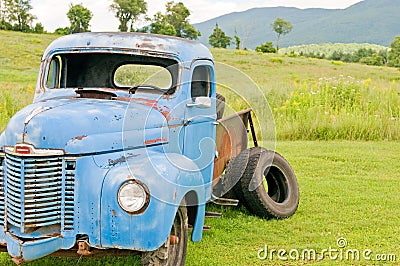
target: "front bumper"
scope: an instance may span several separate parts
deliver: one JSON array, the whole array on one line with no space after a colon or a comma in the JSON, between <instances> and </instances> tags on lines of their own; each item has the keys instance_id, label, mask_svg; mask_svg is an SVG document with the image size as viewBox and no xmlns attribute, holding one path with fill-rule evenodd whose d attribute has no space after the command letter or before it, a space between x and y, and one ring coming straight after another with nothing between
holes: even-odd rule
<instances>
[{"instance_id":1,"label":"front bumper","mask_svg":"<svg viewBox=\"0 0 400 266\"><path fill-rule=\"evenodd\" d=\"M28 261L40 258L50 254L60 249L63 245L63 241L61 237L53 237L47 238L31 241L24 241L13 236L9 233L6 233L7 250L10 256L21 261Z\"/></svg>"}]
</instances>

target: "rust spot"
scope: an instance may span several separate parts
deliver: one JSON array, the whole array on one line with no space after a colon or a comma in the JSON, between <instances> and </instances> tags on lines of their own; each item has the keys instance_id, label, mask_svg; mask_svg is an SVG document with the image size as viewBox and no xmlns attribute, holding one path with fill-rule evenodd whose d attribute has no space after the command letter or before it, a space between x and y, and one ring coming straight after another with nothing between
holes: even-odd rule
<instances>
[{"instance_id":1,"label":"rust spot","mask_svg":"<svg viewBox=\"0 0 400 266\"><path fill-rule=\"evenodd\" d=\"M54 233L46 236L50 237L62 237L62 235L58 233Z\"/></svg>"},{"instance_id":2,"label":"rust spot","mask_svg":"<svg viewBox=\"0 0 400 266\"><path fill-rule=\"evenodd\" d=\"M157 104L157 100L152 100L144 98L135 98L131 100L131 101L136 103L139 104L146 106L153 107Z\"/></svg>"},{"instance_id":3,"label":"rust spot","mask_svg":"<svg viewBox=\"0 0 400 266\"><path fill-rule=\"evenodd\" d=\"M169 239L170 243L170 245L174 245L179 244L179 237L174 235L170 235Z\"/></svg>"},{"instance_id":4,"label":"rust spot","mask_svg":"<svg viewBox=\"0 0 400 266\"><path fill-rule=\"evenodd\" d=\"M168 128L170 129L177 128L183 126L183 124L171 124L173 125L168 124Z\"/></svg>"},{"instance_id":5,"label":"rust spot","mask_svg":"<svg viewBox=\"0 0 400 266\"><path fill-rule=\"evenodd\" d=\"M75 137L71 140L73 141L78 140L78 141L82 140L88 136L86 135L82 135L80 136Z\"/></svg>"},{"instance_id":6,"label":"rust spot","mask_svg":"<svg viewBox=\"0 0 400 266\"><path fill-rule=\"evenodd\" d=\"M78 250L77 252L78 254L83 256L83 255L87 256L85 255L91 255L90 248L90 247L87 242L81 241L79 241L78 244Z\"/></svg>"},{"instance_id":7,"label":"rust spot","mask_svg":"<svg viewBox=\"0 0 400 266\"><path fill-rule=\"evenodd\" d=\"M116 211L114 210L112 210L112 213L115 218L116 216Z\"/></svg>"},{"instance_id":8,"label":"rust spot","mask_svg":"<svg viewBox=\"0 0 400 266\"><path fill-rule=\"evenodd\" d=\"M154 144L160 142L165 142L168 140L165 138L155 138L157 139L147 140L143 143L146 145L149 145Z\"/></svg>"},{"instance_id":9,"label":"rust spot","mask_svg":"<svg viewBox=\"0 0 400 266\"><path fill-rule=\"evenodd\" d=\"M11 258L11 259L16 265L20 265L25 262L24 261L24 260L20 258Z\"/></svg>"},{"instance_id":10,"label":"rust spot","mask_svg":"<svg viewBox=\"0 0 400 266\"><path fill-rule=\"evenodd\" d=\"M152 100L144 98L136 98L132 99L132 102L142 105L150 107L160 112L166 119L168 122L171 118L170 117L170 112L168 106L160 106L156 105L158 104L157 100Z\"/></svg>"},{"instance_id":11,"label":"rust spot","mask_svg":"<svg viewBox=\"0 0 400 266\"><path fill-rule=\"evenodd\" d=\"M130 102L131 98L130 97L126 97L118 96L116 97L115 97L112 99L119 101L121 101Z\"/></svg>"}]
</instances>

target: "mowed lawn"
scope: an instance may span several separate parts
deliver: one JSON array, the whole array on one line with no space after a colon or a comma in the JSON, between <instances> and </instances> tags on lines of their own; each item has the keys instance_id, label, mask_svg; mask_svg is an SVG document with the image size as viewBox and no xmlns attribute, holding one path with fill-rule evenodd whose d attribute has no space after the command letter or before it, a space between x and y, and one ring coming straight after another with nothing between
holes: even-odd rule
<instances>
[{"instance_id":1,"label":"mowed lawn","mask_svg":"<svg viewBox=\"0 0 400 266\"><path fill-rule=\"evenodd\" d=\"M399 157L400 143L396 142L301 141L278 142L277 150L289 160L297 175L300 189L300 206L294 216L285 220L264 220L251 215L244 208L224 207L209 205L209 210L223 212L223 218L207 218L206 223L212 229L204 232L203 240L199 243L189 243L186 265L261 265L280 264L285 265L312 264L318 261L318 265L345 264L398 264L400 260L400 171L400 162ZM91 259L83 257L78 262L78 258L45 258L25 265L139 265L139 258L111 258ZM13 265L6 254L0 256L0 265ZM287 261L279 259L277 251L281 249L287 251L286 256L281 254ZM347 241L347 245L341 249L337 243L338 239ZM397 259L394 261L374 261L385 257L389 260ZM269 252L264 260L258 259L265 257L265 248ZM307 253L312 250L316 251L315 260L312 253ZM355 250L359 251L359 260L356 255ZM331 249L331 254L325 251ZM299 257L293 250L297 250ZM271 250L277 250L271 254ZM320 261L322 255L324 259Z\"/></svg>"}]
</instances>

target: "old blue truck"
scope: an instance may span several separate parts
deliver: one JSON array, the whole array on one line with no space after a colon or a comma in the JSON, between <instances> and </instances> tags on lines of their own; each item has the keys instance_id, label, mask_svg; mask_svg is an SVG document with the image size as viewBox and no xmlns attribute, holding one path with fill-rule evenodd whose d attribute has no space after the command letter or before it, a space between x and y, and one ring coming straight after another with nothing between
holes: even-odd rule
<instances>
[{"instance_id":1,"label":"old blue truck","mask_svg":"<svg viewBox=\"0 0 400 266\"><path fill-rule=\"evenodd\" d=\"M184 265L189 230L192 241L201 241L207 202L235 204L240 200L253 214L267 218L286 218L295 213L299 200L298 186L293 170L285 159L277 153L258 147L250 108L223 118L224 97L217 94L213 57L208 49L200 43L173 37L136 33L83 33L61 37L49 45L42 57L33 103L15 114L0 137L0 247L18 264L50 255L97 255L142 253L143 265ZM252 135L254 147L248 149L247 132ZM227 191L231 199L222 198Z\"/></svg>"}]
</instances>

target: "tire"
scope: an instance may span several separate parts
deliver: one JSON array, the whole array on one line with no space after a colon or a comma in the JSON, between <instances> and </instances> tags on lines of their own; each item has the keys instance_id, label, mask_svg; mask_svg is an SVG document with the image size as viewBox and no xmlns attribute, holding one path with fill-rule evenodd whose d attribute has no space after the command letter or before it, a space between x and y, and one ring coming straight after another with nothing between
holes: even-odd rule
<instances>
[{"instance_id":1,"label":"tire","mask_svg":"<svg viewBox=\"0 0 400 266\"><path fill-rule=\"evenodd\" d=\"M239 200L239 203L243 203L244 199L243 194L241 191L240 180L245 171L249 159L250 153L250 148L242 151L239 155L231 159L228 163L225 171L225 175L223 176L223 180L225 195L226 197L235 199Z\"/></svg>"},{"instance_id":2,"label":"tire","mask_svg":"<svg viewBox=\"0 0 400 266\"><path fill-rule=\"evenodd\" d=\"M225 107L225 97L220 94L216 93L216 108L217 120L222 118L223 116L224 111Z\"/></svg>"},{"instance_id":3,"label":"tire","mask_svg":"<svg viewBox=\"0 0 400 266\"><path fill-rule=\"evenodd\" d=\"M249 160L239 185L244 199L246 208L252 213L260 217L267 218L274 218L281 219L290 217L296 212L299 202L299 192L298 185L295 174L290 165L281 155L273 151L267 150L263 148L257 147L251 149Z\"/></svg>"},{"instance_id":4,"label":"tire","mask_svg":"<svg viewBox=\"0 0 400 266\"><path fill-rule=\"evenodd\" d=\"M187 244L188 236L188 219L186 206L180 206L177 211L171 231L170 235L178 237L179 241L177 244L170 244L170 236L168 239L161 247L156 250L142 253L142 265L149 266L181 266L185 265Z\"/></svg>"}]
</instances>

